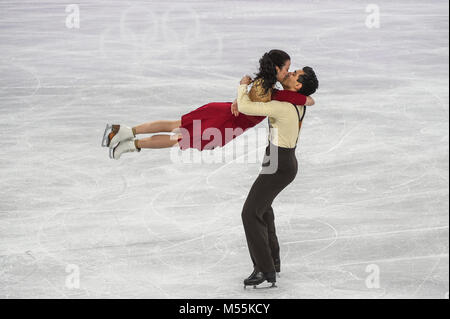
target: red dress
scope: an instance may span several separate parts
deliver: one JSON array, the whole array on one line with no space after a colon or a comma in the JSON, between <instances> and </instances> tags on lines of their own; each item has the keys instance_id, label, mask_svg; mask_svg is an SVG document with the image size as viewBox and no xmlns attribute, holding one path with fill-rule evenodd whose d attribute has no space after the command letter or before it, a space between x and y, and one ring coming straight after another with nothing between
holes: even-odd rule
<instances>
[{"instance_id":1,"label":"red dress","mask_svg":"<svg viewBox=\"0 0 450 319\"><path fill-rule=\"evenodd\" d=\"M190 148L195 148L199 150L209 149L213 149L218 146L222 147L236 137L242 134L248 129L253 127L260 123L266 117L256 116L251 116L240 113L236 118L231 112L231 102L213 102L200 107L193 111L182 116L181 121L181 131L182 137L178 140L180 148L183 150ZM300 94L295 92L283 90L273 90L272 100L292 103L296 105L304 105L306 102L306 96Z\"/></svg>"}]
</instances>

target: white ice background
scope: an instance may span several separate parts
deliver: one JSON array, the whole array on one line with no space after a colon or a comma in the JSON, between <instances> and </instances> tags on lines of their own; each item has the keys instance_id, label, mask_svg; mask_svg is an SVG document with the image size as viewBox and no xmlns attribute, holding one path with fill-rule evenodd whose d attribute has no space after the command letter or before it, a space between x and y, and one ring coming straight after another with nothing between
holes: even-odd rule
<instances>
[{"instance_id":1,"label":"white ice background","mask_svg":"<svg viewBox=\"0 0 450 319\"><path fill-rule=\"evenodd\" d=\"M448 1L312 1L76 1L80 10L80 28L67 28L67 1L0 0L0 298L409 298L449 298L449 96ZM207 103L234 100L240 76L256 72L259 59L269 49L284 49L292 56L292 69L308 65L316 70L320 83L315 106L308 108L298 147L299 173L295 181L275 200L274 207L282 259L282 271L276 290L243 290L242 281L252 270L240 215L245 198L259 171L259 163L184 164L171 162L170 150L144 150L138 154L125 154L120 161L111 161L99 143L106 123L136 124L161 119L179 119L181 115ZM368 4L375 3L380 13L380 28L366 26ZM241 140L256 152L263 152L242 136Z\"/></svg>"}]
</instances>

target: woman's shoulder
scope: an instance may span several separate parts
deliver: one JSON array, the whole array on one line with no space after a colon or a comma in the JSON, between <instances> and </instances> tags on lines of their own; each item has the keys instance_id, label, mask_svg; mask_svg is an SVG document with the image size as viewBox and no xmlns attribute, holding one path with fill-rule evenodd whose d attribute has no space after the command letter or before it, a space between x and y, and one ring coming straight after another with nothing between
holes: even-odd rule
<instances>
[{"instance_id":1,"label":"woman's shoulder","mask_svg":"<svg viewBox=\"0 0 450 319\"><path fill-rule=\"evenodd\" d=\"M254 102L267 102L271 101L272 90L268 90L267 94L264 88L262 84L263 84L263 79L257 79L253 82L253 86L250 90L249 95L250 99Z\"/></svg>"}]
</instances>

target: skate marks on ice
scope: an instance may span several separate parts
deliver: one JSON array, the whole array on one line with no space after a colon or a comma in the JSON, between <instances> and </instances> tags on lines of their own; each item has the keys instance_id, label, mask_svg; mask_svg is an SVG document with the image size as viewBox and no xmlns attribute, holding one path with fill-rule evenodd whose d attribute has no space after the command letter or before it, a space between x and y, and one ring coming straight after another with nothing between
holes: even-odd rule
<instances>
[{"instance_id":1,"label":"skate marks on ice","mask_svg":"<svg viewBox=\"0 0 450 319\"><path fill-rule=\"evenodd\" d=\"M379 30L367 30L364 25L365 5L345 2L284 2L275 9L271 1L259 1L258 9L250 2L237 5L228 1L184 3L176 10L167 3L81 2L81 29L64 29L64 6L34 2L26 6L12 2L2 4L2 13L11 17L0 21L5 39L0 45L5 59L0 68L0 132L2 149L9 150L0 154L2 186L0 204L0 297L151 297L336 298L444 297L448 289L448 169L448 65L447 20L447 1L411 6L407 1L379 3L384 19ZM227 100L235 93L236 77L254 70L259 55L272 46L286 49L297 63L315 65L323 83L317 106L307 116L298 151L300 175L274 202L282 260L282 272L273 291L242 291L242 280L252 271L240 216L244 200L259 170L258 165L243 166L235 161L221 165L179 166L167 162L168 152L146 152L113 164L97 144L105 123L122 121L131 125L145 119L175 118L206 101ZM299 15L316 23L304 26L303 37L289 35ZM80 287L66 286L66 280L76 273L79 269ZM369 282L374 269L379 269L379 284ZM271 31L260 33L267 21L273 22ZM245 34L237 26L247 25Z\"/></svg>"},{"instance_id":2,"label":"skate marks on ice","mask_svg":"<svg viewBox=\"0 0 450 319\"><path fill-rule=\"evenodd\" d=\"M338 254L346 251L341 249L354 241L369 237L372 242L374 237L378 237L379 244L372 249L369 244L360 247L362 257L367 249L374 254L380 253L379 245L384 246L386 237L410 235L416 233L441 231L448 232L448 227L432 227L420 229L409 229L398 231L344 235L339 235L337 229L330 223L308 217L294 218L290 213L286 220L281 213L277 216L278 222L279 236L291 238L299 237L308 239L293 241L281 241L282 249L282 262L285 270L278 282L279 289L277 294L287 297L292 297L293 283L304 285L305 282L315 286L315 291L312 287L307 296L316 298L324 295L317 288L326 286L330 292L326 296L333 297L346 296L350 297L359 291L360 296L369 297L382 297L386 295L386 288L375 290L368 290L365 286L365 265L373 263L396 263L411 260L432 258L447 258L446 254L415 256L416 251L410 251L413 256L407 256L400 258L385 258L381 259L369 258L361 259L357 248L352 258L355 262L340 264L329 264L325 268L323 260L329 260L330 251L337 250ZM233 255L237 253L245 260L247 252L246 247L241 245L232 238L235 234L231 234L230 238L225 240L215 237L222 235L223 231L213 232L173 243L161 250L184 249L184 253L195 251L196 243L203 247L205 255L212 243L227 245L217 252L221 256L236 259ZM177 258L178 254L172 252L164 263L173 270L185 268L186 263L183 263ZM223 218L223 215L217 215L216 207L212 204L208 210L211 220ZM295 213L298 209L297 205L288 204L284 201L279 209L284 212L286 207ZM215 274L214 268L219 268L224 260L219 258L218 262L214 263L209 267L211 272ZM235 218L236 225L233 229L228 227L227 232L241 231L238 218ZM245 263L240 263L241 267L236 267L236 273L242 272L246 267ZM181 207L194 207L198 209L203 205L193 204L185 205L181 203ZM220 290L232 292L232 288L224 284ZM185 230L189 227L184 220L178 227ZM161 215L161 218L169 219L174 215ZM317 230L320 235L312 234L310 229ZM398 254L407 249L403 248L398 250ZM433 268L429 274L425 274L424 278L433 273ZM234 280L239 281L243 279L237 276ZM167 206L161 205L166 213ZM198 185L199 181L195 181L192 185ZM179 198L185 198L186 192ZM419 270L415 276L421 275ZM204 276L211 274L206 271ZM191 218L188 213L185 218ZM196 228L195 223L191 231ZM320 238L310 239L316 236ZM201 258L201 252L197 258ZM338 261L342 257L336 257ZM431 238L426 235L425 239ZM322 236L329 234L333 236ZM182 215L187 211L183 210Z\"/></svg>"},{"instance_id":3,"label":"skate marks on ice","mask_svg":"<svg viewBox=\"0 0 450 319\"><path fill-rule=\"evenodd\" d=\"M12 63L0 65L0 73L3 75L0 79L0 97L7 97L8 99L12 97L26 99L32 98L38 91L41 87L41 81L36 71L32 68L18 63L13 60Z\"/></svg>"},{"instance_id":4,"label":"skate marks on ice","mask_svg":"<svg viewBox=\"0 0 450 319\"><path fill-rule=\"evenodd\" d=\"M428 293L432 292L437 296L443 297L441 282L445 282L445 262L448 257L447 247L436 245L430 246L426 244L433 238L444 240L448 234L448 226L417 229L408 229L397 231L343 235L335 234L329 237L310 239L291 242L282 242L282 249L290 248L284 258L285 268L289 270L288 277L295 273L294 268L310 280L315 279L317 284L322 285L327 284L329 289L326 290L329 297L335 298L341 295L361 294L361 296L374 297L388 297L394 295L406 297L414 290L414 296L419 296L425 292L420 290L425 287ZM379 268L381 272L381 282L379 286L368 289L366 281L371 267ZM311 252L301 254L295 258L289 257L290 252L306 251L318 243L329 243L328 248L315 249ZM413 237L418 244L408 243L408 239ZM390 247L391 243L395 243L395 250ZM384 251L383 257L380 258L380 251ZM348 260L343 264L342 259ZM318 250L322 253L317 255Z\"/></svg>"}]
</instances>

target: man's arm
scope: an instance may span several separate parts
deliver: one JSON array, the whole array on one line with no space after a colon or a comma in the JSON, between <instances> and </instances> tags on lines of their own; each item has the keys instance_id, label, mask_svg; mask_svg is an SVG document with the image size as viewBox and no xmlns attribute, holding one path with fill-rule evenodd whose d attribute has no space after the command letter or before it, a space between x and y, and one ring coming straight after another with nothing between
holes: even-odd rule
<instances>
[{"instance_id":1,"label":"man's arm","mask_svg":"<svg viewBox=\"0 0 450 319\"><path fill-rule=\"evenodd\" d=\"M297 105L302 105L311 106L315 104L315 103L314 99L309 96L306 96L296 92L285 90L274 90L274 91L272 95L272 99L275 100L283 102L288 102Z\"/></svg>"},{"instance_id":2,"label":"man's arm","mask_svg":"<svg viewBox=\"0 0 450 319\"><path fill-rule=\"evenodd\" d=\"M305 96L305 101L301 103L295 103L293 104L299 105L312 106L315 104L315 100L311 97L309 96ZM231 112L235 117L239 116L239 110L238 106L237 99L235 99L231 106ZM286 99L282 98L278 99L278 98L275 100L283 102L288 102L293 103L288 99L287 101L283 101Z\"/></svg>"},{"instance_id":3,"label":"man's arm","mask_svg":"<svg viewBox=\"0 0 450 319\"><path fill-rule=\"evenodd\" d=\"M240 84L238 91L238 100L237 98L239 112L243 113L247 115L260 116L267 116L274 117L276 114L276 107L279 102L275 101L263 103L264 102L252 102L249 97L247 91L247 84Z\"/></svg>"},{"instance_id":4,"label":"man's arm","mask_svg":"<svg viewBox=\"0 0 450 319\"><path fill-rule=\"evenodd\" d=\"M306 96L301 94L297 92L286 90L278 90L274 89L272 95L272 100L276 100L282 102L288 102L295 105L305 105L307 98Z\"/></svg>"}]
</instances>

